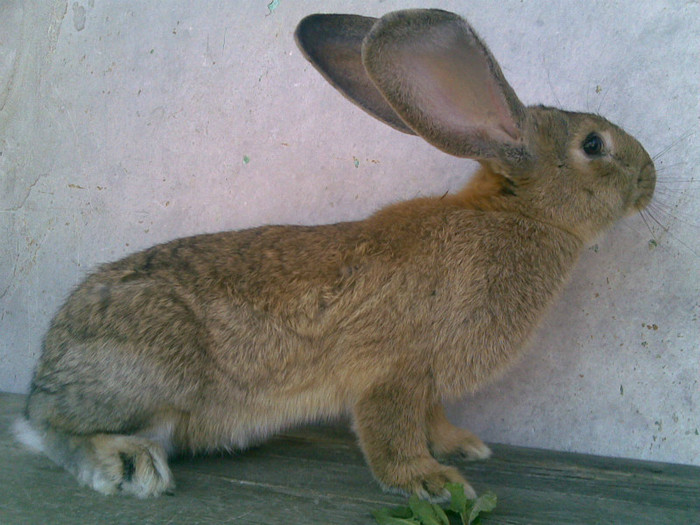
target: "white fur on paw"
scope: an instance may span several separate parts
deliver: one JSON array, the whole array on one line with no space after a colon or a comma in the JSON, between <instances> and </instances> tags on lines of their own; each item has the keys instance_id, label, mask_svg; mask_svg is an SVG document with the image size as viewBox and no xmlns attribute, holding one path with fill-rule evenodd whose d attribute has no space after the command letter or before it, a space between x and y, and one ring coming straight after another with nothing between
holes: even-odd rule
<instances>
[{"instance_id":1,"label":"white fur on paw","mask_svg":"<svg viewBox=\"0 0 700 525\"><path fill-rule=\"evenodd\" d=\"M466 458L476 460L487 459L491 457L492 453L491 449L484 443L481 443L477 445L472 445L467 449L463 452Z\"/></svg>"}]
</instances>

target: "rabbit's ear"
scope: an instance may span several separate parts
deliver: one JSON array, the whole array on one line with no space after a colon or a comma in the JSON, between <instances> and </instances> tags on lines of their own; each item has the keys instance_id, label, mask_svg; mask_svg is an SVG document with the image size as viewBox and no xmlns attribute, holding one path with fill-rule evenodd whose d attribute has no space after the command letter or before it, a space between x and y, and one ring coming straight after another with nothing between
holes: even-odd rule
<instances>
[{"instance_id":1,"label":"rabbit's ear","mask_svg":"<svg viewBox=\"0 0 700 525\"><path fill-rule=\"evenodd\" d=\"M369 77L363 65L361 52L363 40L378 19L354 15L315 14L304 18L296 28L295 37L298 45L306 57L332 85L353 102L375 117L400 131L411 134L415 134L402 120L391 107Z\"/></svg>"},{"instance_id":2,"label":"rabbit's ear","mask_svg":"<svg viewBox=\"0 0 700 525\"><path fill-rule=\"evenodd\" d=\"M390 13L374 24L363 43L363 62L368 74L399 116L417 133L430 143L450 154L484 160L493 158L518 157L527 154L522 135L522 126L526 110L504 78L499 66L489 51L465 20L454 14L439 10L408 10Z\"/></svg>"}]
</instances>

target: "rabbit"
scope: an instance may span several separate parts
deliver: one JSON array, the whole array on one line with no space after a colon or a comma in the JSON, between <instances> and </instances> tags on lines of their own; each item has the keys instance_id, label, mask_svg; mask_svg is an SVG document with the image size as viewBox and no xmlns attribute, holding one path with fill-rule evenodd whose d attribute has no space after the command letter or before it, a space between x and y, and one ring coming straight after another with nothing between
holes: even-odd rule
<instances>
[{"instance_id":1,"label":"rabbit","mask_svg":"<svg viewBox=\"0 0 700 525\"><path fill-rule=\"evenodd\" d=\"M480 167L461 192L417 199L386 206L363 220L316 226L273 225L183 238L161 244L100 267L75 289L51 322L31 384L24 417L15 424L17 437L71 472L82 483L104 494L125 493L145 498L175 489L167 458L180 453L243 449L295 424L349 415L367 464L382 488L434 499L445 497L447 482L462 483L468 496L476 493L456 468L435 459L452 453L483 460L491 451L478 437L449 423L441 403L471 392L499 374L522 352L544 312L561 290L584 247L617 220L642 210L652 199L656 177L654 163L638 141L600 116L521 104L493 56L464 18L446 11L417 9L392 12L379 19L352 15L311 15L300 21L294 36L304 55L335 88L374 117L400 131L418 136L448 154L478 161Z\"/></svg>"}]
</instances>

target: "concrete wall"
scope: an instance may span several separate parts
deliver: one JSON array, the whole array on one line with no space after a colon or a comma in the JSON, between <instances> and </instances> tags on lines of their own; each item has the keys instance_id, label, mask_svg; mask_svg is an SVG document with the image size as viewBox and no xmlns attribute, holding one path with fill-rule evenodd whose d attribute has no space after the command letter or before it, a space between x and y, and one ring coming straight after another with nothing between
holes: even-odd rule
<instances>
[{"instance_id":1,"label":"concrete wall","mask_svg":"<svg viewBox=\"0 0 700 525\"><path fill-rule=\"evenodd\" d=\"M95 265L177 236L270 223L320 223L360 218L388 203L421 195L440 194L463 185L477 164L453 158L372 119L339 96L301 56L291 37L296 24L306 14L321 11L380 15L393 9L427 5L413 0L267 2L139 2L87 0L30 2L9 0L0 3L0 389L25 391L49 320L74 285ZM450 408L452 417L491 441L700 464L699 362L700 208L697 175L700 158L699 110L700 92L700 10L697 2L432 1L428 4L465 14L490 46L522 101L600 112L635 134L657 160L660 178L656 200L645 222L638 215L620 224L586 251L569 284L522 361L500 380Z\"/></svg>"}]
</instances>

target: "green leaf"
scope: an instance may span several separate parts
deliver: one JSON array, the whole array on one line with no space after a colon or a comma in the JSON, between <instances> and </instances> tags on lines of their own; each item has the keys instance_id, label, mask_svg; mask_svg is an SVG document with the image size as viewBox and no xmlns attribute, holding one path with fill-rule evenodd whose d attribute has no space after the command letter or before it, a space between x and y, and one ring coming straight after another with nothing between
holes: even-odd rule
<instances>
[{"instance_id":1,"label":"green leaf","mask_svg":"<svg viewBox=\"0 0 700 525\"><path fill-rule=\"evenodd\" d=\"M449 521L441 507L424 500L419 499L415 494L409 498L409 506L415 517L419 520L422 525L449 525Z\"/></svg>"},{"instance_id":2,"label":"green leaf","mask_svg":"<svg viewBox=\"0 0 700 525\"><path fill-rule=\"evenodd\" d=\"M481 496L474 500L469 502L467 510L462 516L462 518L464 525L471 525L482 512L491 512L496 507L497 501L497 496L491 492L486 492Z\"/></svg>"},{"instance_id":3,"label":"green leaf","mask_svg":"<svg viewBox=\"0 0 700 525\"><path fill-rule=\"evenodd\" d=\"M433 505L433 508L440 521L438 522L442 525L450 525L449 519L443 508L438 505Z\"/></svg>"},{"instance_id":4,"label":"green leaf","mask_svg":"<svg viewBox=\"0 0 700 525\"><path fill-rule=\"evenodd\" d=\"M467 501L463 485L459 483L446 483L445 487L449 491L451 498L449 509L450 510L458 514L462 514L466 511Z\"/></svg>"},{"instance_id":5,"label":"green leaf","mask_svg":"<svg viewBox=\"0 0 700 525\"><path fill-rule=\"evenodd\" d=\"M393 509L386 508L373 511L371 512L376 521L380 525L421 525L413 516L413 513L410 508L406 507L391 508Z\"/></svg>"}]
</instances>

